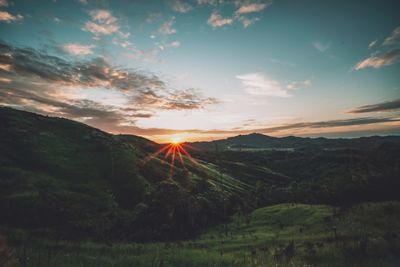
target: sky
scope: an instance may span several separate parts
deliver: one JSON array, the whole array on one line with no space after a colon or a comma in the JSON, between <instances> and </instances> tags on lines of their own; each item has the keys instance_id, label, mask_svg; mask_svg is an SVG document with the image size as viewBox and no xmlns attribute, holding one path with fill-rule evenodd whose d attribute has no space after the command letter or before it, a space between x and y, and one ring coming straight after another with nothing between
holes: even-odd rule
<instances>
[{"instance_id":1,"label":"sky","mask_svg":"<svg viewBox=\"0 0 400 267\"><path fill-rule=\"evenodd\" d=\"M256 132L274 136L301 136L352 137L376 135L400 134L400 2L396 0L374 1L270 0L165 0L161 1L135 0L0 0L0 105L76 120L111 133L140 135L158 142L166 142L178 138L184 141L213 140L236 135Z\"/></svg>"}]
</instances>

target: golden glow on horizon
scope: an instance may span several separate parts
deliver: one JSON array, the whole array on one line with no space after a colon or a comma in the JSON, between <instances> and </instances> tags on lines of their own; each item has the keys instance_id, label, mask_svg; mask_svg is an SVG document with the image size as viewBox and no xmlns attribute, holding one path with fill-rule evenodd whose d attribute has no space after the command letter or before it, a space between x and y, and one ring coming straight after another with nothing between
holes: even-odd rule
<instances>
[{"instance_id":1,"label":"golden glow on horizon","mask_svg":"<svg viewBox=\"0 0 400 267\"><path fill-rule=\"evenodd\" d=\"M239 135L245 135L253 133L259 133L270 136L277 137L293 136L304 137L319 137L324 136L331 137L362 136L379 135L379 132L383 132L383 135L387 135L386 131L394 131L400 127L400 121L393 121L391 122L385 122L372 124L329 127L313 128L309 127L299 128L295 128L280 130L274 130L268 131L268 128L259 128L231 131L227 130L225 133L222 129L219 133L209 132L206 130L202 133L186 131L185 133L178 133L176 134L172 133L165 134L143 135L144 137L159 143L172 143L172 136L179 136L182 138L179 143L189 142L210 141L222 139ZM273 125L268 126L271 128L276 127ZM277 127L282 125L276 125Z\"/></svg>"},{"instance_id":2,"label":"golden glow on horizon","mask_svg":"<svg viewBox=\"0 0 400 267\"><path fill-rule=\"evenodd\" d=\"M182 136L176 135L175 135L171 137L171 144L176 145L178 145L183 142L183 140Z\"/></svg>"}]
</instances>

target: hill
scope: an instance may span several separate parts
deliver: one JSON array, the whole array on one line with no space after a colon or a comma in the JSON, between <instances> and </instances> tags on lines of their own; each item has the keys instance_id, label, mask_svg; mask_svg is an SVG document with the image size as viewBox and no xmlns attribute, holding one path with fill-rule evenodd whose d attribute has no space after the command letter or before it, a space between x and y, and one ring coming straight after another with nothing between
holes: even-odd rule
<instances>
[{"instance_id":1,"label":"hill","mask_svg":"<svg viewBox=\"0 0 400 267\"><path fill-rule=\"evenodd\" d=\"M49 117L2 107L0 111L0 188L0 208L2 225L40 230L46 229L61 234L69 238L87 236L105 239L112 238L144 240L149 239L177 238L194 235L201 228L223 220L231 211L233 203L240 202L240 198L251 186L228 175L224 175L213 165L199 160L194 162L184 157L184 165L176 163L170 176L171 164L162 160L163 155L158 157L152 157L153 153L160 149L160 145L141 137L109 134L80 123L60 118ZM227 211L221 214L221 208Z\"/></svg>"},{"instance_id":2,"label":"hill","mask_svg":"<svg viewBox=\"0 0 400 267\"><path fill-rule=\"evenodd\" d=\"M399 200L400 178L400 137L378 137L347 139L274 138L256 134L231 138L220 142L225 142L259 146L274 142L289 142L300 144L313 143L293 149L239 150L231 149L203 150L191 149L192 143L185 146L193 156L193 161L185 156L173 166L161 155L154 154L163 147L142 137L127 135L113 135L71 120L44 116L3 107L0 111L0 204L1 221L0 227L28 229L41 235L50 235L64 239L82 239L89 238L97 240L132 241L173 240L194 237L205 228L224 222L234 213L248 214L256 208L274 204L292 202L349 206L366 201ZM337 146L314 145L317 143L331 142Z\"/></svg>"},{"instance_id":3,"label":"hill","mask_svg":"<svg viewBox=\"0 0 400 267\"><path fill-rule=\"evenodd\" d=\"M242 149L210 150L201 150L193 154L198 158L217 165L222 172L232 175L238 179L252 184L256 187L253 202L259 206L289 202L342 205L347 206L360 202L369 201L399 200L398 192L400 188L400 137L374 137L351 139L337 139L327 140L331 145L318 145L312 144L294 149ZM237 138L241 140L253 140L254 135ZM264 137L260 135L256 135L259 140L270 140L270 137ZM312 142L320 142L313 139L303 139Z\"/></svg>"},{"instance_id":4,"label":"hill","mask_svg":"<svg viewBox=\"0 0 400 267\"><path fill-rule=\"evenodd\" d=\"M336 138L338 139L320 137L316 138L289 136L283 137L273 137L257 133L254 133L246 135L240 135L218 140L206 142L194 142L189 144L193 147L200 150L217 151L222 151L226 150L235 151L249 151L272 150L291 151L295 149L307 148L330 149L357 148L363 148L371 146L377 146L389 142L399 142L400 138L399 136L377 136L354 138Z\"/></svg>"}]
</instances>

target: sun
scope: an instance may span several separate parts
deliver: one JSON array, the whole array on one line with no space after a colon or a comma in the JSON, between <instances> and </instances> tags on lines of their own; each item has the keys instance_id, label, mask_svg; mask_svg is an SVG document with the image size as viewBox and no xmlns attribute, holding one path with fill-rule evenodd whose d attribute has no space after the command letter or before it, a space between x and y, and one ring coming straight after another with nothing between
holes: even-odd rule
<instances>
[{"instance_id":1,"label":"sun","mask_svg":"<svg viewBox=\"0 0 400 267\"><path fill-rule=\"evenodd\" d=\"M169 176L167 177L172 178L173 174L173 171L176 167L176 160L178 164L180 162L181 167L185 168L185 160L188 160L193 163L198 164L191 156L187 150L191 146L185 142L182 135L172 135L170 139L169 143L165 144L157 151L149 156L147 159L159 158L163 164L166 162L170 165ZM169 160L170 158L170 162L168 162Z\"/></svg>"},{"instance_id":2,"label":"sun","mask_svg":"<svg viewBox=\"0 0 400 267\"><path fill-rule=\"evenodd\" d=\"M172 145L178 145L182 143L183 141L182 137L180 136L172 136L170 142Z\"/></svg>"}]
</instances>

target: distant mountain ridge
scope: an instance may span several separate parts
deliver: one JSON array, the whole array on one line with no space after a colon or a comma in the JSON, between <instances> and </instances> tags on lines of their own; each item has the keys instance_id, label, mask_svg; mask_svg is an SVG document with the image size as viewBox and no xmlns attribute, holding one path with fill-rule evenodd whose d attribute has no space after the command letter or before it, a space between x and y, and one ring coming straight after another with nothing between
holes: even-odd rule
<instances>
[{"instance_id":1,"label":"distant mountain ridge","mask_svg":"<svg viewBox=\"0 0 400 267\"><path fill-rule=\"evenodd\" d=\"M318 138L289 136L283 137L274 137L258 133L252 133L247 135L240 135L212 141L196 142L188 143L193 147L200 150L211 150L215 151L222 150L271 149L297 149L305 147L311 148L314 147L330 149L346 147L347 148L352 147L356 148L363 147L368 144L377 145L391 140L399 142L400 136L376 136L353 138L334 138L316 137Z\"/></svg>"}]
</instances>

